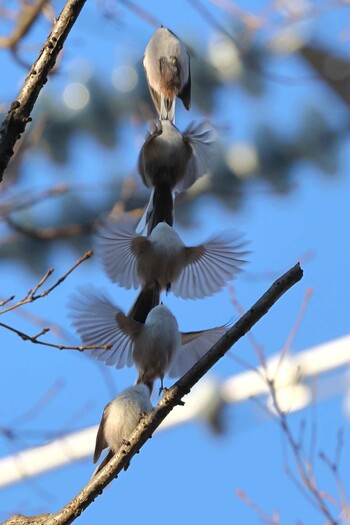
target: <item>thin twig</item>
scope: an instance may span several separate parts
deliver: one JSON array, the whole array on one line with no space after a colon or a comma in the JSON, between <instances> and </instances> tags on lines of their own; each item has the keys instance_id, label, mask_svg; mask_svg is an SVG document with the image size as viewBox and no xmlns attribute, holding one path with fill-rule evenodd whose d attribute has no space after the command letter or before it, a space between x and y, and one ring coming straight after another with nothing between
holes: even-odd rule
<instances>
[{"instance_id":1,"label":"thin twig","mask_svg":"<svg viewBox=\"0 0 350 525\"><path fill-rule=\"evenodd\" d=\"M7 303L12 301L15 297L13 294L12 296L11 296L8 298L1 301L0 302L0 306L5 306Z\"/></svg>"},{"instance_id":2,"label":"thin twig","mask_svg":"<svg viewBox=\"0 0 350 525\"><path fill-rule=\"evenodd\" d=\"M14 221L12 217L8 216L5 219L9 226L16 230L17 232L37 240L49 241L91 233L93 228L93 222L85 224L73 224L55 227L38 228L25 225Z\"/></svg>"},{"instance_id":3,"label":"thin twig","mask_svg":"<svg viewBox=\"0 0 350 525\"><path fill-rule=\"evenodd\" d=\"M160 26L161 24L160 20L150 13L149 11L145 10L145 8L141 7L131 0L122 0L123 5L126 7L135 14L141 19L145 21L153 27L156 28Z\"/></svg>"},{"instance_id":4,"label":"thin twig","mask_svg":"<svg viewBox=\"0 0 350 525\"><path fill-rule=\"evenodd\" d=\"M254 337L253 333L249 332L248 338L262 368L266 373L267 365L263 345L259 344ZM233 286L229 285L228 287L229 291L231 304L233 305L239 315L242 316L244 313L244 309L239 302L235 293L235 290Z\"/></svg>"},{"instance_id":5,"label":"thin twig","mask_svg":"<svg viewBox=\"0 0 350 525\"><path fill-rule=\"evenodd\" d=\"M313 505L327 518L327 522L331 525L337 525L337 520L332 515L325 501L324 495L322 494L317 486L312 466L309 462L305 463L302 458L301 451L299 444L294 437L287 421L287 417L280 407L278 401L275 386L273 381L267 378L267 382L274 407L278 416L282 430L287 440L292 451L298 472L302 485L297 482L297 486L302 487L302 491L307 490L307 498L310 502L310 496Z\"/></svg>"},{"instance_id":6,"label":"thin twig","mask_svg":"<svg viewBox=\"0 0 350 525\"><path fill-rule=\"evenodd\" d=\"M52 401L58 395L65 385L63 378L58 378L45 392L35 403L30 409L18 416L14 417L11 421L7 423L12 428L16 425L20 425L26 422L31 421L37 417L37 415L41 413L47 405L49 405Z\"/></svg>"},{"instance_id":7,"label":"thin twig","mask_svg":"<svg viewBox=\"0 0 350 525\"><path fill-rule=\"evenodd\" d=\"M47 199L55 197L60 196L68 192L70 188L69 188L68 184L59 184L51 188L46 189L41 192L37 194L28 196L28 192L24 195L19 197L17 196L11 201L0 205L0 215L3 215L5 217L11 212L19 211L35 205Z\"/></svg>"},{"instance_id":8,"label":"thin twig","mask_svg":"<svg viewBox=\"0 0 350 525\"><path fill-rule=\"evenodd\" d=\"M276 378L281 367L283 361L286 356L289 352L293 342L295 339L298 332L303 319L304 319L305 313L313 293L313 291L310 287L306 291L301 307L296 320L290 332L286 341L279 354L278 363L276 369L275 376Z\"/></svg>"},{"instance_id":9,"label":"thin twig","mask_svg":"<svg viewBox=\"0 0 350 525\"><path fill-rule=\"evenodd\" d=\"M37 283L33 290L29 290L24 298L16 303L0 311L0 315L8 312L26 304L31 303L41 298L45 297L61 284L78 266L88 259L93 255L93 250L89 249L78 261L77 260L71 268L50 287L45 290L39 294L35 294L38 290L44 283L53 272L53 269L49 269L42 279ZM28 335L27 339L32 339Z\"/></svg>"},{"instance_id":10,"label":"thin twig","mask_svg":"<svg viewBox=\"0 0 350 525\"><path fill-rule=\"evenodd\" d=\"M268 525L280 525L280 520L279 513L275 511L273 516L271 517L262 509L250 498L245 494L246 493L239 488L236 492L237 497L242 501L255 512L260 520L264 523Z\"/></svg>"},{"instance_id":11,"label":"thin twig","mask_svg":"<svg viewBox=\"0 0 350 525\"><path fill-rule=\"evenodd\" d=\"M48 328L43 328L37 335L31 336L19 330L4 323L0 323L0 326L16 334L24 341L29 341L36 344L53 348L56 348L60 350L74 350L81 351L88 350L103 349L107 350L111 348L111 345L95 346L69 346L56 344L42 341L38 338L51 330Z\"/></svg>"}]
</instances>

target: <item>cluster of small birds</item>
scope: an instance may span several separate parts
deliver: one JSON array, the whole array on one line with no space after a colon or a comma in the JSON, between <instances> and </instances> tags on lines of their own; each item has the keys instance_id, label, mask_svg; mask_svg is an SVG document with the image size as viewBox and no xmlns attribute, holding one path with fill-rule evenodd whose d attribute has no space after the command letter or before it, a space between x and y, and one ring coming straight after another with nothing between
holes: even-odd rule
<instances>
[{"instance_id":1,"label":"cluster of small birds","mask_svg":"<svg viewBox=\"0 0 350 525\"><path fill-rule=\"evenodd\" d=\"M108 346L108 349L95 349L90 352L98 359L117 368L135 365L138 374L135 385L125 389L105 407L97 435L94 462L98 461L103 450L109 447L109 452L94 474L102 468L133 432L143 415L152 409L150 398L155 380L159 377L163 391L163 376L179 377L188 371L210 348L226 330L225 326L188 333L180 332L176 318L167 307L160 302L163 290L186 299L202 298L216 292L239 272L244 261L244 242L236 235L227 233L214 236L198 246L186 247L174 228L174 200L177 194L186 190L201 176L207 172L213 133L207 123L191 124L182 134L175 125L175 111L176 97L181 99L186 109L190 109L191 95L190 57L184 45L169 29L162 26L154 34L146 47L143 62L150 91L158 116L141 149L138 162L138 169L144 184L152 189L148 206L137 228L129 217L122 220L107 219L99 229L97 238L105 269L111 280L128 289L142 287L127 316L106 295L91 287L77 290L70 300L70 316L83 344L89 346Z\"/></svg>"}]
</instances>

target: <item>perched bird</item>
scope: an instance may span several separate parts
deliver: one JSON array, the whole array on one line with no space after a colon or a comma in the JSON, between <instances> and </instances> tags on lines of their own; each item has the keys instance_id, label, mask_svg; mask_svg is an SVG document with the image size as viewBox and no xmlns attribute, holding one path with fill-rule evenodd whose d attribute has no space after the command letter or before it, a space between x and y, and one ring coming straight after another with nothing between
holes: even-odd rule
<instances>
[{"instance_id":1,"label":"perched bird","mask_svg":"<svg viewBox=\"0 0 350 525\"><path fill-rule=\"evenodd\" d=\"M210 238L205 242L197 246L191 247L186 247L175 230L165 222L158 223L149 236L137 236L134 232L134 224L129 220L121 221L107 220L98 230L97 240L104 264L105 269L111 280L128 289L142 287L138 300L149 305L148 297L155 298L159 301L161 290L171 291L177 296L187 299L201 298L217 292L226 282L234 278L245 262L244 257L250 252L244 251L245 244L237 234L227 232Z\"/></svg>"},{"instance_id":2,"label":"perched bird","mask_svg":"<svg viewBox=\"0 0 350 525\"><path fill-rule=\"evenodd\" d=\"M182 100L186 109L190 110L191 100L190 56L185 47L173 32L162 26L153 34L145 50L143 61L146 76L153 102L158 112L160 119L167 119L174 121L176 95Z\"/></svg>"},{"instance_id":3,"label":"perched bird","mask_svg":"<svg viewBox=\"0 0 350 525\"><path fill-rule=\"evenodd\" d=\"M177 194L187 189L200 177L208 172L210 147L214 139L213 129L205 122L190 124L183 134L169 120L160 120L153 123L153 128L149 133L140 151L138 162L139 173L145 185L152 188L150 199L144 215L137 229L138 234L147 226L148 235L158 223L164 221L173 226L173 200Z\"/></svg>"},{"instance_id":4,"label":"perched bird","mask_svg":"<svg viewBox=\"0 0 350 525\"><path fill-rule=\"evenodd\" d=\"M147 386L143 384L137 384L124 390L105 406L97 434L93 462L96 463L99 459L103 450L108 447L109 451L101 463L94 472L93 477L104 467L123 444L128 444L128 439L140 421L142 416L153 409L150 399L151 392Z\"/></svg>"},{"instance_id":5,"label":"perched bird","mask_svg":"<svg viewBox=\"0 0 350 525\"><path fill-rule=\"evenodd\" d=\"M91 287L81 290L72 296L69 306L73 325L80 336L84 345L98 346L111 345L110 349L103 349L89 350L93 356L109 365L114 365L118 369L126 366L130 367L134 363L138 371L137 383L145 383L152 391L154 382L157 378L161 378L161 391L163 387L163 378L168 372L170 377L182 375L189 370L198 359L204 355L226 330L224 326L202 331L186 333L180 333L176 319L167 307L163 305L159 305L152 309L148 315L144 324L139 323L128 317L105 296L95 289Z\"/></svg>"}]
</instances>

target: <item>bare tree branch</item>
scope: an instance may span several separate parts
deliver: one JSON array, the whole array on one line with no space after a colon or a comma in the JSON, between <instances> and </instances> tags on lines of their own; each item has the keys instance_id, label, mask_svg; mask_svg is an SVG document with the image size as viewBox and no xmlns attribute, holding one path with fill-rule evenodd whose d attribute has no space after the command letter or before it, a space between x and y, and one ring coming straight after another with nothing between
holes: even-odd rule
<instances>
[{"instance_id":1,"label":"bare tree branch","mask_svg":"<svg viewBox=\"0 0 350 525\"><path fill-rule=\"evenodd\" d=\"M7 115L0 128L0 183L2 180L4 172L13 154L13 149L17 140L24 131L27 124L31 119L30 115L35 103L42 88L46 82L48 74L55 64L57 58L70 31L77 19L86 0L67 0L65 5L42 49L38 58L33 65L26 78L16 101L12 102L11 107Z\"/></svg>"},{"instance_id":2,"label":"bare tree branch","mask_svg":"<svg viewBox=\"0 0 350 525\"><path fill-rule=\"evenodd\" d=\"M0 311L0 315L20 307L24 305L35 301L46 296L56 288L82 263L88 259L93 255L93 250L88 250L79 260L75 262L73 266L51 286L40 293L37 293L38 291L52 274L54 270L53 268L49 269L32 290L29 290L24 298L16 303ZM97 349L109 349L111 345L95 346L84 346L80 345L76 346L71 346L56 344L42 341L38 338L50 331L50 328L43 327L40 332L33 336L31 336L15 328L4 323L0 323L0 326L18 335L22 340L32 342L32 343L59 349L60 350L77 350L79 351ZM0 302L0 306L4 306L14 299L14 295Z\"/></svg>"},{"instance_id":3,"label":"bare tree branch","mask_svg":"<svg viewBox=\"0 0 350 525\"><path fill-rule=\"evenodd\" d=\"M42 514L35 516L31 516L27 517L20 514L16 514L4 522L3 523L2 525L38 525L45 522L45 519L50 517L50 514Z\"/></svg>"},{"instance_id":4,"label":"bare tree branch","mask_svg":"<svg viewBox=\"0 0 350 525\"><path fill-rule=\"evenodd\" d=\"M81 346L83 345L75 346L70 346L58 344L51 343L39 340L39 337L45 334L50 331L50 328L43 328L37 335L31 336L19 330L4 323L0 323L0 326L18 335L22 340L27 341L44 346L56 348L60 350L75 350L79 351L101 349L110 349L112 345L92 346Z\"/></svg>"},{"instance_id":5,"label":"bare tree branch","mask_svg":"<svg viewBox=\"0 0 350 525\"><path fill-rule=\"evenodd\" d=\"M52 241L57 239L71 237L91 233L93 229L93 223L81 224L73 224L55 227L37 228L18 223L11 217L7 215L6 220L7 224L18 232L34 239L45 241Z\"/></svg>"},{"instance_id":6,"label":"bare tree branch","mask_svg":"<svg viewBox=\"0 0 350 525\"><path fill-rule=\"evenodd\" d=\"M292 481L294 477L295 483L309 502L326 518L329 525L336 525L339 523L337 519L333 517L332 513L327 504L324 491L319 489L312 464L308 461L304 460L300 442L294 436L288 422L287 415L280 406L276 392L274 380L266 377L267 384L269 387L272 401L278 417L281 428L286 438L292 453L296 466L299 479L295 478L288 468L286 469Z\"/></svg>"},{"instance_id":7,"label":"bare tree branch","mask_svg":"<svg viewBox=\"0 0 350 525\"><path fill-rule=\"evenodd\" d=\"M28 3L24 3L20 12L18 16L18 20L16 25L14 29L11 34L5 37L0 35L0 47L10 48L11 49L15 48L19 41L26 35L41 12L47 0L37 0L37 2L33 4Z\"/></svg>"},{"instance_id":8,"label":"bare tree branch","mask_svg":"<svg viewBox=\"0 0 350 525\"><path fill-rule=\"evenodd\" d=\"M44 190L35 194L28 196L28 191L23 195L18 195L7 202L1 203L0 208L0 215L5 217L10 213L22 210L28 208L48 199L63 195L67 193L70 189L69 185L60 183L50 188Z\"/></svg>"},{"instance_id":9,"label":"bare tree branch","mask_svg":"<svg viewBox=\"0 0 350 525\"><path fill-rule=\"evenodd\" d=\"M39 290L54 271L54 268L49 269L43 277L35 286L33 290L29 290L24 298L16 303L0 311L0 315L8 312L26 304L31 303L38 299L42 298L46 296L50 293L64 281L79 265L88 259L93 255L93 250L89 249L78 261L77 260L71 268L52 285L41 293L37 293ZM3 305L14 299L14 296L13 296L0 303L0 305ZM30 336L26 338L31 339Z\"/></svg>"},{"instance_id":10,"label":"bare tree branch","mask_svg":"<svg viewBox=\"0 0 350 525\"><path fill-rule=\"evenodd\" d=\"M155 28L159 27L161 24L160 20L153 15L148 11L145 8L141 7L131 0L123 0L123 5L129 9L129 10L135 14L141 19L145 21Z\"/></svg>"},{"instance_id":11,"label":"bare tree branch","mask_svg":"<svg viewBox=\"0 0 350 525\"><path fill-rule=\"evenodd\" d=\"M184 404L182 399L192 388L221 357L262 318L282 295L302 278L303 272L298 263L275 282L267 291L222 337L192 368L169 389L165 393L155 409L144 417L130 438L129 444L122 447L109 462L82 490L79 494L62 509L49 517L41 515L34 518L17 515L4 522L3 525L15 525L31 523L50 525L66 525L72 523L94 500L98 495L102 494L103 490L130 462L132 458L141 448L175 406Z\"/></svg>"}]
</instances>

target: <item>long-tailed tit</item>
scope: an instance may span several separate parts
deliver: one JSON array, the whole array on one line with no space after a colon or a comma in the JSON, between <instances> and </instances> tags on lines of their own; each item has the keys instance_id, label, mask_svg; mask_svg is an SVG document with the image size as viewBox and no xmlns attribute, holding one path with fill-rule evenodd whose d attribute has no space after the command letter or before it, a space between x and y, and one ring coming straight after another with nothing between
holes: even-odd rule
<instances>
[{"instance_id":1,"label":"long-tailed tit","mask_svg":"<svg viewBox=\"0 0 350 525\"><path fill-rule=\"evenodd\" d=\"M183 333L179 332L178 324L175 317L166 306L160 305L152 309L148 315L144 324L139 323L128 317L104 295L95 289L90 288L81 289L71 298L69 306L73 325L80 336L84 345L98 346L111 345L110 349L102 349L90 350L93 356L109 365L115 366L119 369L125 366L130 367L134 363L138 371L137 383L145 383L152 392L154 380L161 378L161 390L163 386L163 378L168 372L170 377L180 376L189 370L210 348L226 330L225 326L195 332Z\"/></svg>"},{"instance_id":2,"label":"long-tailed tit","mask_svg":"<svg viewBox=\"0 0 350 525\"><path fill-rule=\"evenodd\" d=\"M137 384L124 390L105 406L97 434L93 462L96 463L99 459L103 450L109 448L108 453L94 472L93 476L103 468L110 460L123 444L128 444L128 439L140 421L142 416L153 409L150 399L151 392L148 386L141 384Z\"/></svg>"},{"instance_id":3,"label":"long-tailed tit","mask_svg":"<svg viewBox=\"0 0 350 525\"><path fill-rule=\"evenodd\" d=\"M132 288L136 289L141 285L145 296L158 294L162 290L171 291L177 296L187 299L201 298L217 292L226 282L234 278L245 262L244 258L249 252L244 250L245 244L237 234L226 232L210 238L205 242L197 246L191 247L186 247L177 233L173 228L164 222L158 223L149 236L137 236L134 232L134 224L130 221L119 221L107 220L98 231L97 241L100 247L105 269L111 280L128 289Z\"/></svg>"},{"instance_id":4,"label":"long-tailed tit","mask_svg":"<svg viewBox=\"0 0 350 525\"><path fill-rule=\"evenodd\" d=\"M191 123L183 134L169 120L160 120L153 123L153 128L149 133L140 151L138 162L138 168L144 184L152 189L150 200L144 215L137 229L138 234L147 226L148 235L158 223L164 221L173 226L173 201L176 195L190 187L198 178L208 172L210 147L214 139L214 132L207 122Z\"/></svg>"},{"instance_id":5,"label":"long-tailed tit","mask_svg":"<svg viewBox=\"0 0 350 525\"><path fill-rule=\"evenodd\" d=\"M158 112L160 119L165 119L174 120L176 95L182 100L186 109L190 110L191 100L190 56L185 47L173 32L161 25L152 36L145 50L143 61L145 72L153 102Z\"/></svg>"}]
</instances>

